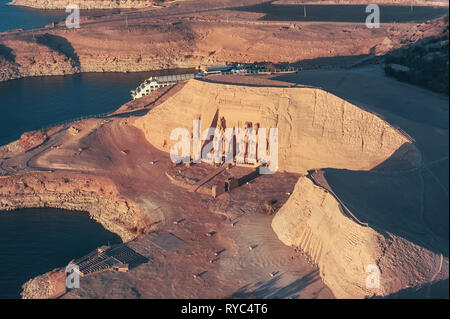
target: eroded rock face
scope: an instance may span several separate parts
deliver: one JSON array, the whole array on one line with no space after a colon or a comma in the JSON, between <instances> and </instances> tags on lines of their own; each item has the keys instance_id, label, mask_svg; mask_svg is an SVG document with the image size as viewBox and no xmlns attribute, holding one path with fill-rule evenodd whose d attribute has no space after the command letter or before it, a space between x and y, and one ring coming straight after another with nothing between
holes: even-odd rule
<instances>
[{"instance_id":1,"label":"eroded rock face","mask_svg":"<svg viewBox=\"0 0 450 319\"><path fill-rule=\"evenodd\" d=\"M208 127L216 127L218 119L224 118L226 128L244 128L245 123L258 124L260 128L278 128L279 144L279 170L304 173L311 169L324 167L343 168L355 170L368 170L383 162L401 147L408 149L406 158L416 165L421 160L417 150L408 138L377 116L331 94L320 89L312 88L296 88L252 87L209 83L192 79L179 92L151 111L145 116L135 120L134 125L143 130L148 141L161 150L168 152L177 141L170 140L171 131L176 128L186 128L191 133L193 129L193 120L201 119L202 132Z\"/></svg>"},{"instance_id":2,"label":"eroded rock face","mask_svg":"<svg viewBox=\"0 0 450 319\"><path fill-rule=\"evenodd\" d=\"M212 83L191 80L180 90L144 116L134 120L134 125L143 130L148 141L161 150L168 152L178 140L170 140L170 132L176 128L185 128L192 132L193 120L201 119L202 131L209 127L217 127L218 122L225 123L225 127L242 128L246 125L258 124L260 128L279 128L279 169L304 174L311 169L328 167L352 170L370 170L390 159L399 159L417 167L421 162L420 153L408 137L374 114L366 111L321 89L309 88L253 87ZM437 255L398 236L381 234L369 225L356 221L348 216L335 195L316 185L305 175L299 180L291 197L274 218L272 228L283 243L290 246L298 247L312 258L319 267L321 276L337 298L363 298L375 295L386 296L406 287L427 283L435 265L432 261ZM378 267L383 275L382 284L379 288L365 287L371 267Z\"/></svg>"},{"instance_id":3,"label":"eroded rock face","mask_svg":"<svg viewBox=\"0 0 450 319\"><path fill-rule=\"evenodd\" d=\"M102 177L68 173L51 173L37 172L24 175L19 175L0 177L0 211L24 208L35 208L48 207L89 212L90 216L103 225L106 229L119 235L124 242L136 238L140 209L138 205L120 195L113 182L107 178Z\"/></svg>"},{"instance_id":4,"label":"eroded rock face","mask_svg":"<svg viewBox=\"0 0 450 319\"><path fill-rule=\"evenodd\" d=\"M385 296L396 292L406 287L419 286L426 284L437 271L435 262L439 256L400 237L392 235L383 235L377 232L369 226L363 226L350 219L342 210L339 203L332 194L317 186L308 177L301 177L295 187L293 194L282 208L278 212L272 222L272 227L281 241L287 245L300 248L309 255L320 268L321 277L337 298L362 298L377 295ZM380 288L373 288L366 285L366 281L374 269L374 264L380 271ZM444 259L440 275L444 278L448 277L448 259Z\"/></svg>"},{"instance_id":5,"label":"eroded rock face","mask_svg":"<svg viewBox=\"0 0 450 319\"><path fill-rule=\"evenodd\" d=\"M372 229L358 224L343 215L340 205L332 195L321 188L314 185L312 181L306 177L301 177L297 183L293 193L286 204L280 209L274 218L272 224L273 229L281 241L287 245L300 248L307 253L320 268L321 277L332 290L337 298L348 298L363 297L374 292L364 288L367 275L365 267L372 264L377 264L386 245L384 238ZM383 289L375 291L379 294L384 295Z\"/></svg>"}]
</instances>

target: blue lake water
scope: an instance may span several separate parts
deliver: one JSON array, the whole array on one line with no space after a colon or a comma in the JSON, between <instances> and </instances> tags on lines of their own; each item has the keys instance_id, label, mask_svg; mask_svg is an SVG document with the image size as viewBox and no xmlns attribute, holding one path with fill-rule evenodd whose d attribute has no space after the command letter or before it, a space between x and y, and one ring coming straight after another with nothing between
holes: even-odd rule
<instances>
[{"instance_id":1,"label":"blue lake water","mask_svg":"<svg viewBox=\"0 0 450 319\"><path fill-rule=\"evenodd\" d=\"M130 100L129 91L136 88L139 83L156 72L141 72L139 73L88 73L62 76L34 77L0 82L0 146L18 139L23 132L39 129L49 125L87 115L94 115L113 111L123 104Z\"/></svg>"},{"instance_id":2,"label":"blue lake water","mask_svg":"<svg viewBox=\"0 0 450 319\"><path fill-rule=\"evenodd\" d=\"M70 13L66 13L65 10L45 10L30 8L15 6L11 6L5 5L11 0L0 0L0 32L15 29L22 29L26 30L45 26L54 22L64 21ZM101 15L107 13L118 13L125 10L114 9L110 10L82 10L81 15L87 15L91 16L96 15Z\"/></svg>"},{"instance_id":3,"label":"blue lake water","mask_svg":"<svg viewBox=\"0 0 450 319\"><path fill-rule=\"evenodd\" d=\"M21 286L30 279L59 267L65 267L70 260L81 257L100 246L122 242L118 236L106 230L98 223L90 219L88 214L83 212L72 212L64 210L44 208L45 209L25 209L8 212L0 212L0 298L20 298Z\"/></svg>"},{"instance_id":4,"label":"blue lake water","mask_svg":"<svg viewBox=\"0 0 450 319\"><path fill-rule=\"evenodd\" d=\"M235 10L261 13L266 14L260 20L279 21L306 21L329 22L347 22L364 23L367 16L371 13L366 13L366 5L279 5L266 2L257 5L235 8ZM442 16L448 12L448 8L442 7L420 6L379 5L380 13L380 23L389 23L422 22Z\"/></svg>"},{"instance_id":5,"label":"blue lake water","mask_svg":"<svg viewBox=\"0 0 450 319\"><path fill-rule=\"evenodd\" d=\"M66 15L67 15L64 10L40 10L22 7L10 6L5 5L11 0L0 0L0 32L13 29L29 29L44 26L53 22L64 20Z\"/></svg>"}]
</instances>

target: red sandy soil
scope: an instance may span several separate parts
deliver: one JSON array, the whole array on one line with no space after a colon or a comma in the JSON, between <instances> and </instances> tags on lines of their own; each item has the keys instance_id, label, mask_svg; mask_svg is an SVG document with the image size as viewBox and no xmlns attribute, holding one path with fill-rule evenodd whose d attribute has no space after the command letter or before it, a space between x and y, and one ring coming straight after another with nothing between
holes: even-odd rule
<instances>
[{"instance_id":1,"label":"red sandy soil","mask_svg":"<svg viewBox=\"0 0 450 319\"><path fill-rule=\"evenodd\" d=\"M39 0L14 0L10 3L13 5L26 6L45 9L64 9L69 4L78 4L83 9L94 9L133 8L143 8L152 7L156 9L167 6L173 5L174 2L177 6L181 2L193 2L194 4L199 1L180 0L176 1L170 0L159 2L152 0L123 0L119 2L96 0L55 0L51 2ZM276 4L370 4L374 3L379 4L408 5L423 5L444 6L448 6L448 2L444 0L278 0L273 2ZM230 1L220 1L224 4ZM156 3L158 3L158 7L152 6Z\"/></svg>"},{"instance_id":2,"label":"red sandy soil","mask_svg":"<svg viewBox=\"0 0 450 319\"><path fill-rule=\"evenodd\" d=\"M448 98L384 77L377 65L363 68L302 71L297 74L269 77L213 77L203 87L192 82L154 93L143 99L128 103L109 118L87 120L45 131L25 134L20 140L0 149L0 203L3 209L53 206L87 211L107 228L117 233L150 261L126 273L107 272L83 278L80 289L71 290L63 298L218 298L231 297L302 298L362 297L409 294L411 289L425 289L427 297L442 295L433 285L448 281L448 113ZM85 20L81 29L69 31L58 25L31 32L11 32L0 35L0 43L13 51L16 60L2 60L0 76L3 80L23 76L109 70L124 71L217 64L229 61L252 61L293 62L309 59L312 65L343 65L340 56L347 57L346 66L359 62L370 53L381 54L400 44L407 29L412 33L405 38L423 37L433 30L425 25L390 25L371 31L359 24L262 22L257 15L219 10L213 1L203 3L185 2L159 10L168 16L160 18L154 10L137 11L129 15L127 28L121 15ZM280 113L280 123L289 122L293 133L303 132L300 128L303 124L312 142L305 149L287 148L303 160L298 164L290 162L276 174L258 177L253 182L214 199L204 191L192 193L176 181L188 184L215 169L207 164L174 167L162 146L162 129L168 129L156 116L180 108L186 111L163 121L193 122L192 110L201 103L177 104L201 93L210 98L215 89L219 98L210 108L224 110L241 108L259 116L267 100L274 104L267 107L271 115ZM362 288L363 265L375 256L383 274L383 288L374 292ZM164 251L151 242L151 237L170 231L187 242L187 246L174 251ZM351 130L338 133L344 120L335 115L341 110L351 110ZM324 185L315 185L305 174L312 168L323 170ZM235 167L219 176L215 181L247 173L249 169ZM33 298L41 295L32 281L25 285L24 297ZM277 199L276 217L267 215L264 202ZM285 105L263 97L265 89L284 97ZM389 143L385 145L376 133L380 127L390 133ZM326 224L307 218L311 211L323 213ZM380 152L365 153L364 138L374 147L380 145ZM370 225L364 228L343 213L346 206L360 222ZM323 103L317 103L306 92L320 92ZM311 119L307 111L313 106L320 121ZM336 249L326 257L323 253L326 244ZM339 273L346 265L349 270L358 269L361 273ZM323 125L321 138L316 132L314 124ZM210 88L208 92L190 92L197 87ZM291 97L294 112L286 112ZM294 141L305 141L305 135L298 134ZM291 114L306 116L292 122ZM307 238L299 231L309 226ZM326 151L313 153L314 146ZM205 234L213 231L217 233L209 238ZM250 5L259 1L239 2ZM174 183L168 176L178 176ZM249 97L254 103L244 104ZM343 143L345 136L352 142ZM353 245L364 250L352 250ZM213 252L223 250L218 257Z\"/></svg>"},{"instance_id":3,"label":"red sandy soil","mask_svg":"<svg viewBox=\"0 0 450 319\"><path fill-rule=\"evenodd\" d=\"M10 52L4 56L0 55L0 80L31 76L111 71L121 72L157 70L170 68L203 67L231 62L245 62L264 61L293 63L333 57L365 57L371 54L382 54L395 47L400 45L399 35L416 28L415 23L385 24L380 29L367 29L364 23L302 22L261 21L263 14L223 9L260 3L261 0L219 2L202 0L201 4L195 1L177 2L162 9L146 9L99 17L83 17L79 29L67 29L64 22L31 31L13 31L5 32L0 35L0 44L3 52Z\"/></svg>"},{"instance_id":4,"label":"red sandy soil","mask_svg":"<svg viewBox=\"0 0 450 319\"><path fill-rule=\"evenodd\" d=\"M280 242L271 228L272 216L267 215L264 203L268 200L277 199L280 207L290 198L299 175L295 173L280 173L259 177L250 184L215 199L203 192L192 193L174 183L165 175L178 176L188 184L215 169L205 164L173 167L167 153L158 150L145 139L143 132L129 124L143 115L129 117L122 115L105 120L91 119L47 132L50 139L28 152L17 152L1 162L2 173L14 175L1 179L1 202L10 201L11 189L7 181L15 176L38 176L31 171L54 170L64 174L78 174L94 180L103 176L112 181L123 199L138 206L138 213L128 212L136 219L137 234L130 231L129 236L137 236L129 245L151 260L128 273L107 272L82 279L81 287L66 294L63 298L127 298L266 297L328 298L334 296L320 279L318 269L312 261ZM375 112L413 137L424 158L420 167L404 166L405 162L386 162L379 173L326 169L325 177L333 191L361 221L366 222L377 231L387 231L394 240L390 249L395 253L411 254L410 243L418 245L417 256L423 263L415 271L410 264L399 274L390 254L380 264L398 277L387 279L384 292L401 292L408 287L425 287L427 294L441 293L428 285L432 276L435 283L448 277L448 248L443 240L448 234L448 228L442 228L448 197L441 187L447 187L448 155L448 124L445 120L448 98L380 76L376 69L365 68L356 70L303 71L296 75L283 75L279 86L320 86ZM165 97L155 94L122 107L122 110L156 109L185 88L181 85ZM171 232L186 241L188 245L181 249L169 252L162 250L149 241L156 234ZM274 79L246 77L238 81L256 85L273 84ZM233 168L216 179L220 180L230 176L241 176L251 169ZM427 112L428 118L404 113L403 105ZM27 198L19 187L14 195L26 206ZM232 82L237 77L217 77L215 82ZM426 192L423 203L415 203L425 185ZM444 264L439 271L439 252L444 255ZM55 173L39 173L51 181ZM385 103L386 90L391 92L389 105ZM214 251L226 249L215 261ZM205 237L206 232L217 232L213 237ZM205 273L199 278L193 278L193 274ZM255 249L249 251L249 245L258 245ZM347 296L338 289L338 297ZM379 87L381 91L372 91L372 87ZM277 271L277 275L270 277L269 273ZM423 177L424 185L420 181L420 173ZM435 177L426 172L430 169Z\"/></svg>"},{"instance_id":5,"label":"red sandy soil","mask_svg":"<svg viewBox=\"0 0 450 319\"><path fill-rule=\"evenodd\" d=\"M137 237L130 245L151 261L126 274L106 273L82 279L82 288L69 293L64 297L157 298L169 298L226 297L238 293L249 293L254 289L265 297L333 297L329 290L325 287L318 276L317 268L310 264L293 249L283 245L270 228L271 217L265 214L264 201L275 197L280 200L280 205L286 200L296 180L296 175L281 173L257 179L252 184L241 187L236 195L232 194L215 199L210 196L189 192L172 184L164 173L174 169L167 154L158 151L146 142L141 132L127 124L127 119L118 118L99 127L101 121L91 120L76 125L80 132L69 139L66 132L59 132L51 136L45 147L40 147L32 154L27 153L2 163L5 170L14 164L28 162L23 171L31 170L55 169L67 175L72 171L84 172L83 176L94 178L105 176L114 181L120 192L129 201L136 201L145 212L139 220L148 233ZM148 241L154 234L172 232L188 243L187 247L171 252L162 251ZM215 263L210 264L209 260L215 258L214 252L226 248ZM8 177L2 181L2 202L5 198ZM193 279L193 274L208 271L201 278ZM204 235L212 230L218 233L209 239ZM269 273L279 270L279 275L271 279ZM89 148L78 154L78 146ZM183 222L177 225L172 222L184 218ZM46 179L52 179L53 174L44 174ZM239 223L232 228L230 219ZM259 245L250 252L249 245ZM263 285L268 284L267 288L250 288ZM55 144L64 144L57 148L50 148ZM125 156L121 150L129 150ZM278 184L276 192L271 188ZM105 290L105 279L109 284ZM205 171L213 169L206 166Z\"/></svg>"}]
</instances>

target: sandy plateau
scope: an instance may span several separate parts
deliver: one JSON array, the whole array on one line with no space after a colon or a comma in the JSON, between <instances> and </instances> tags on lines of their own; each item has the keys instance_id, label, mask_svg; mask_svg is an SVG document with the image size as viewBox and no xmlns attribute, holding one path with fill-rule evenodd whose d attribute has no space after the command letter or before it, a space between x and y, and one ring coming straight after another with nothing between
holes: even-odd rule
<instances>
[{"instance_id":1,"label":"sandy plateau","mask_svg":"<svg viewBox=\"0 0 450 319\"><path fill-rule=\"evenodd\" d=\"M171 68L205 67L230 62L240 62L269 61L275 63L289 62L293 64L300 61L322 59L340 57L350 63L357 63L371 54L382 54L399 45L402 39L398 36L407 32L426 32L426 27L419 27L415 24L386 24L384 28L376 29L367 29L363 23L305 22L281 22L260 20L265 14L231 10L240 6L261 3L261 0L247 0L245 1L204 1L199 6L198 1L177 2L160 9L145 9L106 16L82 16L81 29L67 29L64 21L42 28L29 31L8 31L0 34L0 81L29 76L56 75L70 74L82 72L123 72L157 70Z\"/></svg>"},{"instance_id":2,"label":"sandy plateau","mask_svg":"<svg viewBox=\"0 0 450 319\"><path fill-rule=\"evenodd\" d=\"M424 296L448 296L449 263L448 258L448 97L385 77L379 64L362 65L367 58L382 54L399 45L405 38L417 40L434 32L424 24L387 25L375 31L355 23L296 23L261 21L258 14L218 10L212 1L203 3L202 10L188 1L164 8L168 16L158 19L154 11L137 11L129 16L126 26L122 15L85 20L81 29L73 31L57 25L30 32L9 32L1 34L0 76L3 80L26 76L94 71L133 71L174 67L204 66L232 61L301 62L308 66L327 66L323 69L303 70L296 74L253 76L226 75L182 82L121 106L117 111L102 119L91 119L24 134L20 140L0 148L0 210L29 207L55 207L86 211L107 229L115 233L149 261L126 273L106 272L82 278L80 288L69 291L60 298L349 298ZM275 174L263 175L213 199L210 186L231 177L239 178L254 171L251 167L231 166L193 192L193 186L217 168L205 163L173 166L168 152L175 141L170 141L170 131L180 127L192 130L192 120L202 120L202 128L217 126L219 120L227 127L242 127L246 122L279 129L279 169ZM23 285L22 298L53 298L62 277L51 271L29 281ZM151 241L156 235L172 233L186 242L186 246L166 252ZM377 265L381 271L380 288L366 287L368 265Z\"/></svg>"}]
</instances>

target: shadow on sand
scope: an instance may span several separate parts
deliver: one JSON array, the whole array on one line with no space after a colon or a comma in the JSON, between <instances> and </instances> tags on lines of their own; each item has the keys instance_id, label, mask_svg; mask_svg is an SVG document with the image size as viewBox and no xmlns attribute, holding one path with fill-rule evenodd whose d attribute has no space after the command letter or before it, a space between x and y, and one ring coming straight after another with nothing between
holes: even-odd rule
<instances>
[{"instance_id":1,"label":"shadow on sand","mask_svg":"<svg viewBox=\"0 0 450 319\"><path fill-rule=\"evenodd\" d=\"M0 57L2 57L7 61L14 63L15 63L16 56L13 54L13 50L10 48L4 45L0 44Z\"/></svg>"},{"instance_id":2,"label":"shadow on sand","mask_svg":"<svg viewBox=\"0 0 450 319\"><path fill-rule=\"evenodd\" d=\"M46 33L44 34L35 36L36 42L42 45L44 45L53 50L65 56L71 61L72 67L80 67L80 62L79 58L70 42L66 38L59 36Z\"/></svg>"},{"instance_id":3,"label":"shadow on sand","mask_svg":"<svg viewBox=\"0 0 450 319\"><path fill-rule=\"evenodd\" d=\"M267 281L260 281L253 285L245 285L232 294L231 298L239 298L246 299L250 298L263 299L276 299L299 298L302 290L311 284L320 279L318 271L312 271L291 283L285 286L281 285L280 281L283 275L279 275Z\"/></svg>"}]
</instances>

